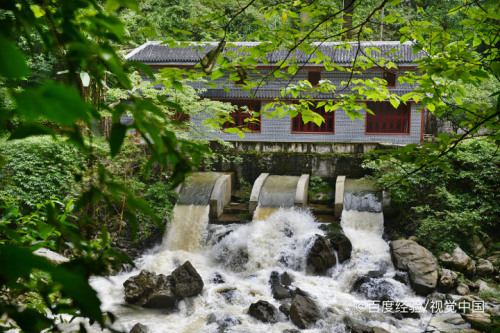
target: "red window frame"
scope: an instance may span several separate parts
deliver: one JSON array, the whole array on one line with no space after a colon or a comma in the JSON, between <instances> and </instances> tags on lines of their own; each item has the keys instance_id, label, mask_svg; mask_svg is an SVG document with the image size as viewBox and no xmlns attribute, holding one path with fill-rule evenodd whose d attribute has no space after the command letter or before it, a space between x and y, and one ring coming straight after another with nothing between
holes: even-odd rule
<instances>
[{"instance_id":1,"label":"red window frame","mask_svg":"<svg viewBox=\"0 0 500 333\"><path fill-rule=\"evenodd\" d=\"M318 86L321 79L321 71L308 71L308 80L311 84L313 86Z\"/></svg>"},{"instance_id":2,"label":"red window frame","mask_svg":"<svg viewBox=\"0 0 500 333\"><path fill-rule=\"evenodd\" d=\"M244 70L238 70L237 72L238 80L233 83L238 86L246 85L245 80L247 80L247 72Z\"/></svg>"},{"instance_id":3,"label":"red window frame","mask_svg":"<svg viewBox=\"0 0 500 333\"><path fill-rule=\"evenodd\" d=\"M397 79L397 72L394 71L384 70L382 75L383 79L387 81L387 87L390 88L394 88L396 87Z\"/></svg>"},{"instance_id":4,"label":"red window frame","mask_svg":"<svg viewBox=\"0 0 500 333\"><path fill-rule=\"evenodd\" d=\"M232 128L236 127L241 128L246 127L254 133L261 133L261 117L260 113L261 109L261 100L231 100L230 103L235 106L238 106L239 110L236 112L230 114L235 123L225 122L222 127L225 128ZM259 112L258 123L251 123L245 122L245 118L246 119L252 118L250 114L242 109L243 106L247 106L249 111Z\"/></svg>"},{"instance_id":5,"label":"red window frame","mask_svg":"<svg viewBox=\"0 0 500 333\"><path fill-rule=\"evenodd\" d=\"M292 118L291 130L292 134L335 134L335 111L326 112L323 105L323 107L317 108L314 111L319 114L323 117L325 121L319 126L315 123L311 121L305 124L302 120L302 115L300 114Z\"/></svg>"},{"instance_id":6,"label":"red window frame","mask_svg":"<svg viewBox=\"0 0 500 333\"><path fill-rule=\"evenodd\" d=\"M390 102L367 102L367 108L374 112L374 115L366 112L365 134L385 134L408 135L410 134L411 104L405 104L401 103L397 109L393 107Z\"/></svg>"},{"instance_id":7,"label":"red window frame","mask_svg":"<svg viewBox=\"0 0 500 333\"><path fill-rule=\"evenodd\" d=\"M176 111L174 115L170 117L171 119L171 120L180 122L187 123L190 121L190 115L185 113L182 113L178 111Z\"/></svg>"}]
</instances>

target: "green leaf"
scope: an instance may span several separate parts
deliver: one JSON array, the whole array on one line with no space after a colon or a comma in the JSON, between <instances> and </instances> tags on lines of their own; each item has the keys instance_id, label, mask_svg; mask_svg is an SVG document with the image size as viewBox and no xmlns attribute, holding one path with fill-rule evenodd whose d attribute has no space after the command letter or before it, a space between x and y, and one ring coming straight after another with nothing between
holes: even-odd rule
<instances>
[{"instance_id":1,"label":"green leaf","mask_svg":"<svg viewBox=\"0 0 500 333\"><path fill-rule=\"evenodd\" d=\"M126 134L127 128L128 127L120 123L114 123L111 130L109 141L110 148L110 152L112 157L116 155L118 153L123 142Z\"/></svg>"},{"instance_id":2,"label":"green leaf","mask_svg":"<svg viewBox=\"0 0 500 333\"><path fill-rule=\"evenodd\" d=\"M211 79L212 81L224 76L225 74L225 73L222 69L218 69L214 71L213 71L211 75Z\"/></svg>"},{"instance_id":3,"label":"green leaf","mask_svg":"<svg viewBox=\"0 0 500 333\"><path fill-rule=\"evenodd\" d=\"M50 81L37 88L28 89L21 93L16 99L19 113L29 121L34 121L41 118L53 121L62 126L71 126L79 120L90 121L89 109L88 105L81 99L79 94L75 88Z\"/></svg>"},{"instance_id":4,"label":"green leaf","mask_svg":"<svg viewBox=\"0 0 500 333\"><path fill-rule=\"evenodd\" d=\"M183 92L184 88L183 90L183 85L180 81L174 80L173 83L173 87L177 90L181 92Z\"/></svg>"},{"instance_id":5,"label":"green leaf","mask_svg":"<svg viewBox=\"0 0 500 333\"><path fill-rule=\"evenodd\" d=\"M285 24L287 20L288 15L287 14L285 11L283 12L282 13L282 23Z\"/></svg>"},{"instance_id":6,"label":"green leaf","mask_svg":"<svg viewBox=\"0 0 500 333\"><path fill-rule=\"evenodd\" d=\"M169 100L166 100L162 102L168 107L174 109L179 112L183 112L182 107L177 103L173 102Z\"/></svg>"},{"instance_id":7,"label":"green leaf","mask_svg":"<svg viewBox=\"0 0 500 333\"><path fill-rule=\"evenodd\" d=\"M8 140L21 139L23 139L30 136L43 135L52 135L55 133L52 131L44 126L36 124L25 124L27 125L22 125L14 130L11 134Z\"/></svg>"},{"instance_id":8,"label":"green leaf","mask_svg":"<svg viewBox=\"0 0 500 333\"><path fill-rule=\"evenodd\" d=\"M29 75L29 69L26 60L24 56L9 40L5 38L0 36L0 76L3 76L9 79L16 79L24 77Z\"/></svg>"},{"instance_id":9,"label":"green leaf","mask_svg":"<svg viewBox=\"0 0 500 333\"><path fill-rule=\"evenodd\" d=\"M105 9L107 10L105 11L112 12L117 10L122 6L127 7L133 10L139 14L141 14L138 3L136 0L107 0Z\"/></svg>"},{"instance_id":10,"label":"green leaf","mask_svg":"<svg viewBox=\"0 0 500 333\"><path fill-rule=\"evenodd\" d=\"M139 69L141 71L146 74L149 78L154 79L155 79L155 75L151 67L141 62L135 61L131 61L126 63L127 66Z\"/></svg>"}]
</instances>

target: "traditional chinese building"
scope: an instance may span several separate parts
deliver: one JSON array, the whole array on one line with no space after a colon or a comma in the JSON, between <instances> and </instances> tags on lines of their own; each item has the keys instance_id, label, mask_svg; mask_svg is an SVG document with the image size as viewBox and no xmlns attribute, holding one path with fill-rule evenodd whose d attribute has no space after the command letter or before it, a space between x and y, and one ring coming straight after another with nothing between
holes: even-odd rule
<instances>
[{"instance_id":1,"label":"traditional chinese building","mask_svg":"<svg viewBox=\"0 0 500 333\"><path fill-rule=\"evenodd\" d=\"M395 144L422 143L424 126L424 113L418 110L420 105L410 102L401 105L396 109L387 101L376 102L370 101L358 101L364 102L374 115L362 110L363 119L352 120L342 109L327 113L323 108L316 109L326 120L320 127L312 122L304 123L300 115L293 118L287 116L270 118L260 117L260 123L251 124L247 127L252 131L241 138L236 134L221 132L214 132L215 137L230 141L273 142L362 143L384 142ZM244 89L244 78L259 79L268 74L282 61L288 57L288 50L277 50L268 53L264 61L259 61L257 68L260 74L242 71L237 74L243 79L228 85L228 75L216 79L217 87L209 88L201 83L193 83L196 88L207 88L201 97L229 102L240 107L245 106L250 110L260 112L264 106L277 98L293 104L297 99L282 96L282 89L288 84L297 84L303 80L307 80L316 87L321 80L326 79L339 88L352 77L348 71L326 70L324 64L311 62L315 57L296 50L293 54L299 66L299 71L291 78L269 80L260 88ZM422 52L414 52L412 43L405 43L381 41L354 43L350 49L339 48L339 43L330 42L319 45L319 50L333 62L342 67L351 67L355 58L364 55L366 48L377 48L380 52L372 53L372 57L382 57L396 64L398 68L389 70L376 66L353 76L362 80L377 78L385 79L390 93L401 96L414 90L413 84L398 82L398 76L406 72L418 73L416 60L424 56ZM148 42L127 55L127 60L143 62L156 70L163 67L194 67L206 53L216 47L218 43L200 43L195 46L181 47L170 47L157 42ZM239 126L246 125L244 119L251 117L245 110L232 114L235 123L225 126ZM255 42L236 42L231 51L237 54L243 52L246 47L255 46ZM315 101L335 100L336 96L331 93L316 92L313 96ZM190 121L201 125L203 117L191 117ZM348 95L351 90L345 89L341 92Z\"/></svg>"}]
</instances>

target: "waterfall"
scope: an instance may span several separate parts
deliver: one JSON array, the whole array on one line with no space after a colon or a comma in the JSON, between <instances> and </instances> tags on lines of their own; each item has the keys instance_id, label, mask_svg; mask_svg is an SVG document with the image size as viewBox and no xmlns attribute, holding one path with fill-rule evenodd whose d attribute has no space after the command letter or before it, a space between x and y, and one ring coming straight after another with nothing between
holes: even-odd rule
<instances>
[{"instance_id":1,"label":"waterfall","mask_svg":"<svg viewBox=\"0 0 500 333\"><path fill-rule=\"evenodd\" d=\"M200 332L204 333L223 332L273 332L280 333L284 330L298 328L289 320L266 325L247 314L250 304L264 299L278 308L281 303L273 298L269 281L272 272L287 272L293 279L292 288L298 287L308 293L321 310L324 317L306 332L347 332L345 321L384 328L391 332L422 332L428 313L421 319L409 319L397 320L389 314L370 311L365 305L370 301L367 297L377 292L379 282L387 288L387 292L393 300L414 304L423 302L423 298L415 296L411 288L393 279L395 271L391 262L387 243L382 239L383 229L383 215L377 207L380 203L376 194L365 189L348 190L347 197L351 204L343 211L341 225L354 246L351 259L331 269L326 276L315 276L307 272L306 266L307 256L317 234L324 234L310 211L297 209L288 203L295 179L272 176L264 186L262 200L252 222L245 225L206 225L208 211L202 211L208 206L201 201L196 204L185 201L186 205L177 205L174 211L174 220L168 229L163 244L137 260L135 270L106 278L99 277L91 278L91 285L97 290L104 311L112 311L119 319L113 326L127 331L138 322L148 326L151 332ZM144 269L167 275L186 260L190 261L202 277L205 285L201 295L180 301L176 312L166 314L161 310L125 306L123 282ZM360 277L385 265L387 269L383 276L372 280L365 295L352 290L354 282ZM204 216L203 224L192 223L200 216ZM89 332L101 332L96 326L90 326ZM265 207L271 202L274 207Z\"/></svg>"},{"instance_id":2,"label":"waterfall","mask_svg":"<svg viewBox=\"0 0 500 333\"><path fill-rule=\"evenodd\" d=\"M298 183L300 177L294 176L280 176L273 175L268 176L262 187L259 197L259 203L253 218L254 221L263 220L267 220L269 216L276 212L280 208L289 207L293 207Z\"/></svg>"},{"instance_id":3,"label":"waterfall","mask_svg":"<svg viewBox=\"0 0 500 333\"><path fill-rule=\"evenodd\" d=\"M192 174L183 186L179 194L179 199L173 210L173 219L168 225L163 242L165 249L172 250L182 250L192 252L196 252L201 250L202 241L209 222L209 202L211 193L215 183L222 173L208 172L200 172Z\"/></svg>"}]
</instances>

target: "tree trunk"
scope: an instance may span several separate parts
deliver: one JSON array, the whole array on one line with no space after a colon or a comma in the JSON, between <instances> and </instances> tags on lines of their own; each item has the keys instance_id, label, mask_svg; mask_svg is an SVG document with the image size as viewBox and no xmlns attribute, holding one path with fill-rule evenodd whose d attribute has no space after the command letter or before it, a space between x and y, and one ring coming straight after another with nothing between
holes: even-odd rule
<instances>
[{"instance_id":1,"label":"tree trunk","mask_svg":"<svg viewBox=\"0 0 500 333\"><path fill-rule=\"evenodd\" d=\"M384 22L383 22L385 14L385 7L386 6L382 7L381 11L381 15L380 32L380 41L384 41L383 36Z\"/></svg>"},{"instance_id":2,"label":"tree trunk","mask_svg":"<svg viewBox=\"0 0 500 333\"><path fill-rule=\"evenodd\" d=\"M353 26L352 21L352 17L354 6L354 4L355 0L343 0L343 18L345 22L343 26L343 28L349 30L343 35L342 36L342 40L352 40L354 34L353 33L352 28Z\"/></svg>"}]
</instances>

